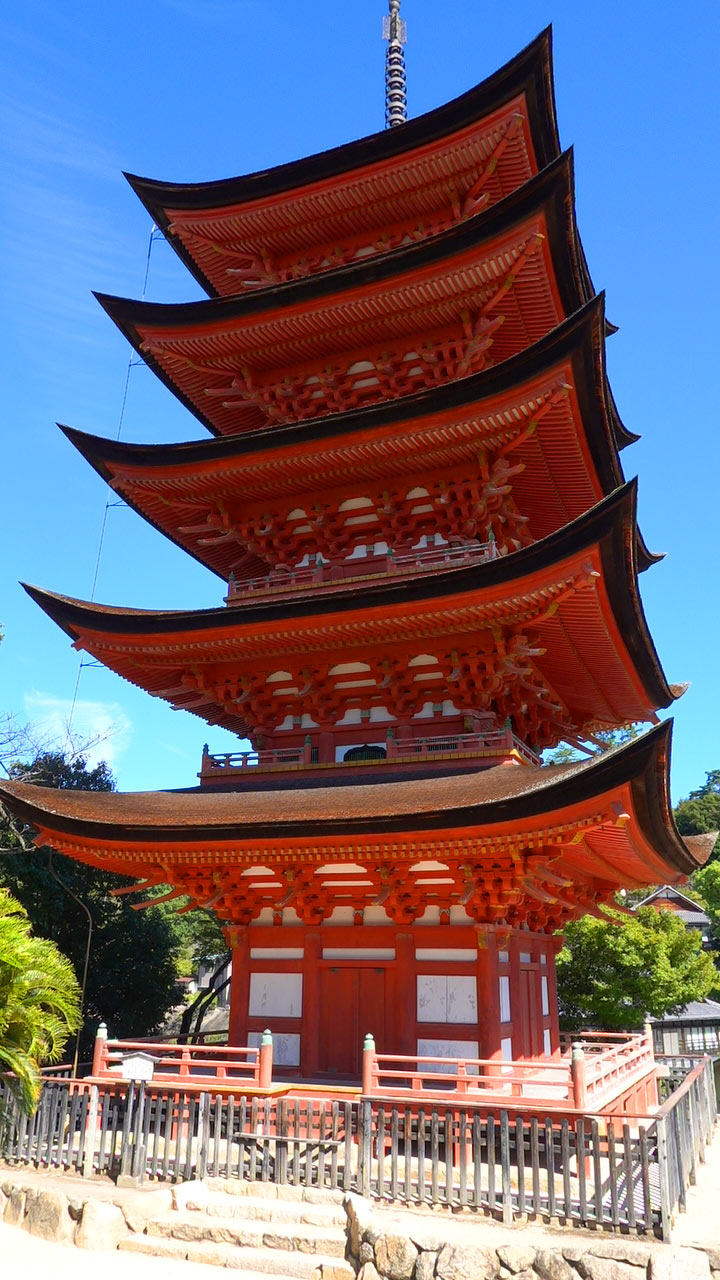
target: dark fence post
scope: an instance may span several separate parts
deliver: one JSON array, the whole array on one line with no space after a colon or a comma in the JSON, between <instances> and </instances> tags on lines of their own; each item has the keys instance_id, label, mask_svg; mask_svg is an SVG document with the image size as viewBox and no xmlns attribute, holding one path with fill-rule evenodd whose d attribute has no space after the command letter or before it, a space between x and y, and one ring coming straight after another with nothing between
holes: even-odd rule
<instances>
[{"instance_id":1,"label":"dark fence post","mask_svg":"<svg viewBox=\"0 0 720 1280\"><path fill-rule=\"evenodd\" d=\"M512 1225L514 1215L513 1210L510 1171L510 1132L508 1111L502 1111L500 1118L501 1122L500 1129L502 1205L502 1220L504 1225Z\"/></svg>"},{"instance_id":2,"label":"dark fence post","mask_svg":"<svg viewBox=\"0 0 720 1280\"><path fill-rule=\"evenodd\" d=\"M90 1092L90 1100L86 1124L85 1143L82 1172L82 1176L87 1178L93 1175L95 1144L98 1117L99 1097L99 1090L97 1086L93 1085ZM50 1156L51 1152L52 1131L51 1129L48 1153L48 1165L51 1164Z\"/></svg>"},{"instance_id":3,"label":"dark fence post","mask_svg":"<svg viewBox=\"0 0 720 1280\"><path fill-rule=\"evenodd\" d=\"M372 1156L372 1102L364 1101L359 1106L358 1115L359 1191L364 1196L369 1197L371 1192Z\"/></svg>"}]
</instances>

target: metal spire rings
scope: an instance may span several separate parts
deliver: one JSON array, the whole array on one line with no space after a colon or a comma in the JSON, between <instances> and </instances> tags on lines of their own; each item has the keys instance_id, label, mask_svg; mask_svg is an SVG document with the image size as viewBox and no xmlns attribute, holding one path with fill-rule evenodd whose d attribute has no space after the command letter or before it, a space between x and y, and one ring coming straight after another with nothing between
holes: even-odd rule
<instances>
[{"instance_id":1,"label":"metal spire rings","mask_svg":"<svg viewBox=\"0 0 720 1280\"><path fill-rule=\"evenodd\" d=\"M383 38L389 41L386 53L386 66L385 81L386 85L385 112L386 127L390 128L403 123L407 120L407 99L405 61L403 47L407 39L407 30L405 21L399 16L400 0L388 0L389 13L383 20Z\"/></svg>"}]
</instances>

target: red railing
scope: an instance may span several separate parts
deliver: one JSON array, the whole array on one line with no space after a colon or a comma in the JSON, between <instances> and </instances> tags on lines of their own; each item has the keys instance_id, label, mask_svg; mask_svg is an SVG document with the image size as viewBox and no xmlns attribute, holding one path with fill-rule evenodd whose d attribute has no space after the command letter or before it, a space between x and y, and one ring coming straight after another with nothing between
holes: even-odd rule
<instances>
[{"instance_id":1,"label":"red railing","mask_svg":"<svg viewBox=\"0 0 720 1280\"><path fill-rule=\"evenodd\" d=\"M507 1102L508 1097L551 1102L559 1109L596 1111L623 1091L629 1084L650 1072L655 1066L651 1035L644 1033L575 1040L570 1051L553 1058L528 1060L477 1059L377 1054L371 1036L366 1041L363 1054L363 1095L372 1098L418 1097L422 1099L446 1098L448 1093L461 1094L468 1100L490 1104Z\"/></svg>"},{"instance_id":2,"label":"red railing","mask_svg":"<svg viewBox=\"0 0 720 1280\"><path fill-rule=\"evenodd\" d=\"M442 754L455 756L488 754L499 755L515 752L529 763L537 766L541 763L540 758L508 728L468 734L459 734L422 738L387 739L387 759L433 759Z\"/></svg>"},{"instance_id":3,"label":"red railing","mask_svg":"<svg viewBox=\"0 0 720 1280\"><path fill-rule=\"evenodd\" d=\"M289 594L319 586L338 588L348 583L370 578L399 576L436 569L460 567L499 558L500 554L494 541L456 546L430 547L402 553L343 560L327 564L322 562L300 568L275 568L266 575L239 581L231 580L226 602L230 604L261 594Z\"/></svg>"},{"instance_id":4,"label":"red railing","mask_svg":"<svg viewBox=\"0 0 720 1280\"><path fill-rule=\"evenodd\" d=\"M229 1083L253 1087L262 1090L271 1088L273 1055L272 1036L266 1031L259 1046L195 1045L171 1043L160 1041L107 1039L105 1029L101 1025L96 1038L93 1058L92 1075L94 1079L124 1079L123 1064L137 1055L144 1055L152 1061L151 1080L161 1082L172 1081L199 1088L211 1082L215 1084Z\"/></svg>"},{"instance_id":5,"label":"red railing","mask_svg":"<svg viewBox=\"0 0 720 1280\"><path fill-rule=\"evenodd\" d=\"M471 734L454 734L434 737L386 739L386 760L380 759L366 762L375 766L391 761L400 762L412 760L436 761L441 757L456 758L516 754L530 764L540 765L540 758L508 728ZM251 768L262 771L283 770L301 767L328 768L348 768L348 763L313 760L313 748L309 742L302 746L267 750L216 754L203 753L200 778L221 777L229 772ZM361 762L354 760L351 765L355 767Z\"/></svg>"}]
</instances>

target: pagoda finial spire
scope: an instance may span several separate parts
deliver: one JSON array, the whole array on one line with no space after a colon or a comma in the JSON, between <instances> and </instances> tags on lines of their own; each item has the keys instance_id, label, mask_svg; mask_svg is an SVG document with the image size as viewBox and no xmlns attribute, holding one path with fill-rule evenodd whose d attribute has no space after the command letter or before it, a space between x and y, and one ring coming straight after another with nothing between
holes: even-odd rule
<instances>
[{"instance_id":1,"label":"pagoda finial spire","mask_svg":"<svg viewBox=\"0 0 720 1280\"><path fill-rule=\"evenodd\" d=\"M404 123L407 119L407 99L405 61L403 48L407 38L406 24L399 14L401 0L388 0L389 13L383 20L383 38L389 41L386 53L385 93L385 109L386 129Z\"/></svg>"}]
</instances>

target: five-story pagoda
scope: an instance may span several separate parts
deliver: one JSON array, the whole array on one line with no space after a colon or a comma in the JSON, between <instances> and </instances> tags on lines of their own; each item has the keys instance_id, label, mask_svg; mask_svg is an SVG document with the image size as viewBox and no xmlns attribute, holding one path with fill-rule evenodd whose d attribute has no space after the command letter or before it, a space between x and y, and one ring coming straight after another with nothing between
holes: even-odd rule
<instances>
[{"instance_id":1,"label":"five-story pagoda","mask_svg":"<svg viewBox=\"0 0 720 1280\"><path fill-rule=\"evenodd\" d=\"M180 445L133 445L65 432L125 502L223 579L223 605L206 611L155 612L102 606L28 588L76 646L146 691L250 740L252 752L202 757L199 787L189 791L125 794L53 792L18 783L0 787L3 802L37 830L37 840L84 862L132 876L218 912L234 954L229 1042L252 1045L266 1025L273 1030L277 1063L304 1079L357 1077L363 1033L370 1030L385 1052L508 1059L541 1057L559 1051L553 961L563 923L612 901L618 888L680 881L696 867L698 851L679 839L668 804L669 724L660 724L622 749L565 766L542 766L543 749L592 739L599 730L655 720L681 691L666 682L642 613L637 574L653 563L637 529L635 483L624 483L618 452L633 440L620 421L605 375L605 307L592 286L575 222L571 155L560 151L554 113L549 32L475 90L422 117L403 123L395 2L391 7L389 129L362 141L245 178L188 186L129 179L156 222L210 297L182 306L99 299L145 361L215 437Z\"/></svg>"}]
</instances>

